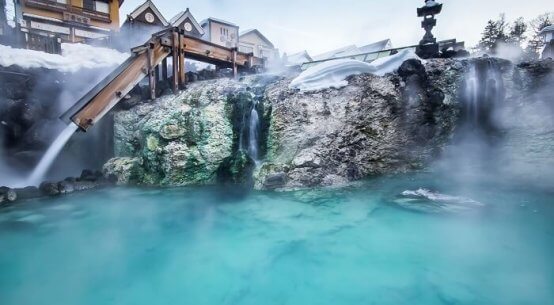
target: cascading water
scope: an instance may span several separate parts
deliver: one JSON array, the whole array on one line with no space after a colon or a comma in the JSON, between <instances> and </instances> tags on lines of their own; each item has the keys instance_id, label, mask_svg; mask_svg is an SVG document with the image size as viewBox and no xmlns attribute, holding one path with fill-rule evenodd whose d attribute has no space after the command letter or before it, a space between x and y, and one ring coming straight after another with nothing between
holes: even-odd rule
<instances>
[{"instance_id":1,"label":"cascading water","mask_svg":"<svg viewBox=\"0 0 554 305\"><path fill-rule=\"evenodd\" d=\"M259 102L255 101L252 106L250 114L249 126L248 149L248 153L251 158L256 162L258 161L259 157L258 149L259 145L259 137L260 125L259 116L257 108L258 103Z\"/></svg>"},{"instance_id":2,"label":"cascading water","mask_svg":"<svg viewBox=\"0 0 554 305\"><path fill-rule=\"evenodd\" d=\"M463 122L467 127L485 132L490 132L496 129L494 121L494 109L504 100L504 89L503 80L497 62L493 59L487 57L482 59L477 59L471 62L469 70L466 76L463 94L463 100L464 104L463 113Z\"/></svg>"},{"instance_id":3,"label":"cascading water","mask_svg":"<svg viewBox=\"0 0 554 305\"><path fill-rule=\"evenodd\" d=\"M49 170L56 158L74 133L78 130L78 126L71 122L58 136L55 140L50 146L42 158L29 177L27 181L27 185L38 185L41 181L48 170Z\"/></svg>"}]
</instances>

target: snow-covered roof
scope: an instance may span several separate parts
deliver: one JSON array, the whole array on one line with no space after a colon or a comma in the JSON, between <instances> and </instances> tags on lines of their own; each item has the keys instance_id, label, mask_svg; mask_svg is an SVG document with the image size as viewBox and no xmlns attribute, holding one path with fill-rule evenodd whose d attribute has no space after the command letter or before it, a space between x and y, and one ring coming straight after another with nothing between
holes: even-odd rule
<instances>
[{"instance_id":1,"label":"snow-covered roof","mask_svg":"<svg viewBox=\"0 0 554 305\"><path fill-rule=\"evenodd\" d=\"M554 25L549 25L551 26L548 26L542 29L539 33L539 35L545 34L545 33L549 32L553 32L554 30Z\"/></svg>"},{"instance_id":2,"label":"snow-covered roof","mask_svg":"<svg viewBox=\"0 0 554 305\"><path fill-rule=\"evenodd\" d=\"M324 60L341 56L342 54L351 52L357 49L358 48L354 45L350 45L337 49L321 54L314 56L313 59L315 61Z\"/></svg>"},{"instance_id":3,"label":"snow-covered roof","mask_svg":"<svg viewBox=\"0 0 554 305\"><path fill-rule=\"evenodd\" d=\"M274 48L274 46L271 41L264 36L259 30L255 29L251 29L244 31L240 32L239 36L239 40L240 42L240 37L242 37L249 34L253 34L257 35L263 40L272 48Z\"/></svg>"},{"instance_id":4,"label":"snow-covered roof","mask_svg":"<svg viewBox=\"0 0 554 305\"><path fill-rule=\"evenodd\" d=\"M191 13L189 9L187 7L186 11L182 11L172 18L169 23L174 27L179 26L187 19L185 18L189 18L193 24L194 27L199 31L200 35L204 35L205 31L204 30L197 21Z\"/></svg>"},{"instance_id":5,"label":"snow-covered roof","mask_svg":"<svg viewBox=\"0 0 554 305\"><path fill-rule=\"evenodd\" d=\"M126 60L130 54L120 52L116 50L112 49L96 47L84 44L78 44L62 43L62 55L50 54L43 52L31 50L13 48L6 46L0 45L0 66L8 67L13 65L28 69L31 68L42 68L61 71L62 72L76 72L82 69L109 68L117 66Z\"/></svg>"},{"instance_id":6,"label":"snow-covered roof","mask_svg":"<svg viewBox=\"0 0 554 305\"><path fill-rule=\"evenodd\" d=\"M392 46L391 41L390 39L387 39L380 41L370 44L360 47L359 50L361 51L360 54L364 53L368 53L377 52L390 48Z\"/></svg>"},{"instance_id":7,"label":"snow-covered roof","mask_svg":"<svg viewBox=\"0 0 554 305\"><path fill-rule=\"evenodd\" d=\"M209 21L210 21L226 25L238 28L239 26L233 23L220 19L212 17L209 17L209 18L202 20L201 23L203 25Z\"/></svg>"},{"instance_id":8,"label":"snow-covered roof","mask_svg":"<svg viewBox=\"0 0 554 305\"><path fill-rule=\"evenodd\" d=\"M168 22L158 9L154 4L152 1L148 0L143 3L143 4L139 6L133 11L128 15L133 19L135 19L140 16L143 12L149 8L150 8L162 23L164 26L168 26L169 24Z\"/></svg>"},{"instance_id":9,"label":"snow-covered roof","mask_svg":"<svg viewBox=\"0 0 554 305\"><path fill-rule=\"evenodd\" d=\"M304 51L296 53L289 55L287 55L287 63L296 65L297 64L302 64L306 62L309 62L314 61L305 49Z\"/></svg>"},{"instance_id":10,"label":"snow-covered roof","mask_svg":"<svg viewBox=\"0 0 554 305\"><path fill-rule=\"evenodd\" d=\"M368 53L377 52L390 48L391 44L390 38L380 41L360 47L358 47L355 45L351 45L347 46L331 51L315 56L313 57L314 61L319 61L331 59L356 55Z\"/></svg>"},{"instance_id":11,"label":"snow-covered roof","mask_svg":"<svg viewBox=\"0 0 554 305\"><path fill-rule=\"evenodd\" d=\"M433 0L426 0L426 5L427 7L431 7L439 5L440 4Z\"/></svg>"}]
</instances>

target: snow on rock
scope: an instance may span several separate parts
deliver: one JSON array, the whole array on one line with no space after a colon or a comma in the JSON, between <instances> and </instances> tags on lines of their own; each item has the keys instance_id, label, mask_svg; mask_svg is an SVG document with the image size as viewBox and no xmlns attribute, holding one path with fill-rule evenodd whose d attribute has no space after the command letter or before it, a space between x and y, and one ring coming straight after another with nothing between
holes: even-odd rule
<instances>
[{"instance_id":1,"label":"snow on rock","mask_svg":"<svg viewBox=\"0 0 554 305\"><path fill-rule=\"evenodd\" d=\"M113 49L103 48L82 44L70 44L64 43L62 46L62 55L54 54L50 54L38 51L12 48L7 46L0 45L0 66L8 67L15 65L24 68L43 68L62 71L60 72L75 72L85 68L106 68L119 65L130 56L126 53L121 53Z\"/></svg>"},{"instance_id":2,"label":"snow on rock","mask_svg":"<svg viewBox=\"0 0 554 305\"><path fill-rule=\"evenodd\" d=\"M310 91L319 90L327 88L340 88L349 84L345 79L349 76L358 74L376 72L370 64L360 61L348 59L340 59L325 62L308 69L302 73L290 83L289 87L295 89L299 89L302 91Z\"/></svg>"},{"instance_id":3,"label":"snow on rock","mask_svg":"<svg viewBox=\"0 0 554 305\"><path fill-rule=\"evenodd\" d=\"M314 91L329 88L341 88L348 85L346 79L348 76L366 73L369 73L380 76L393 72L398 69L403 62L409 59L420 59L413 50L405 49L394 55L378 59L369 64L361 61L350 59L341 59L328 61L312 67L303 72L289 84L289 88L294 89L299 89L302 91Z\"/></svg>"}]
</instances>

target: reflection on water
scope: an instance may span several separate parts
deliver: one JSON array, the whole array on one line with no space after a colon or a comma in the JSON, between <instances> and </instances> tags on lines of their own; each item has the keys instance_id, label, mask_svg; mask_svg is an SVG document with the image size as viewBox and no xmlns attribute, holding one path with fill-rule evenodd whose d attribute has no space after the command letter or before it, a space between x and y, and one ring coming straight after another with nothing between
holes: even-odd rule
<instances>
[{"instance_id":1,"label":"reflection on water","mask_svg":"<svg viewBox=\"0 0 554 305\"><path fill-rule=\"evenodd\" d=\"M3 304L328 304L548 304L554 297L554 231L552 194L509 187L473 187L464 189L462 193L446 181L420 175L372 180L350 188L301 191L290 193L253 193L248 196L225 200L224 193L208 188L173 189L115 189L74 195L53 200L31 201L17 207L0 209L0 299ZM428 188L456 198L469 198L487 206L472 213L426 214L399 208L395 202L402 191Z\"/></svg>"}]
</instances>

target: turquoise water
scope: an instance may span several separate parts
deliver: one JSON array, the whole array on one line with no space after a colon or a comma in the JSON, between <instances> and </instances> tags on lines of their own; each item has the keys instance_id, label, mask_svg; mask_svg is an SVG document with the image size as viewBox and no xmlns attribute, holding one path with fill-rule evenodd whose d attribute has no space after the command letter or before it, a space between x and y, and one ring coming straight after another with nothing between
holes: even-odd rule
<instances>
[{"instance_id":1,"label":"turquoise water","mask_svg":"<svg viewBox=\"0 0 554 305\"><path fill-rule=\"evenodd\" d=\"M46 304L67 305L130 304L410 304L553 304L554 296L554 205L552 193L509 186L475 185L462 188L443 179L421 176L410 176L371 180L349 188L285 193L254 192L242 197L229 198L228 192L210 188L159 189L139 189L117 188L25 203L16 207L0 210L0 305ZM399 193L421 187L434 188L442 193L472 198L485 206L459 213L421 213L402 208L394 203Z\"/></svg>"}]
</instances>

